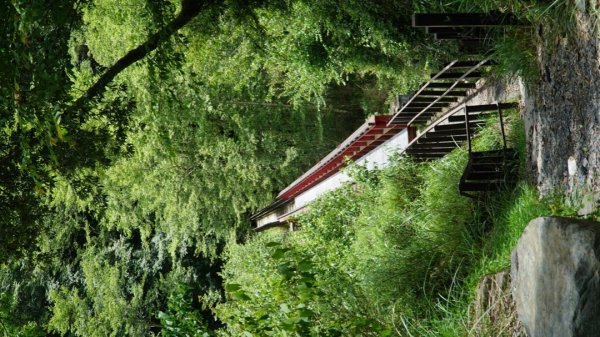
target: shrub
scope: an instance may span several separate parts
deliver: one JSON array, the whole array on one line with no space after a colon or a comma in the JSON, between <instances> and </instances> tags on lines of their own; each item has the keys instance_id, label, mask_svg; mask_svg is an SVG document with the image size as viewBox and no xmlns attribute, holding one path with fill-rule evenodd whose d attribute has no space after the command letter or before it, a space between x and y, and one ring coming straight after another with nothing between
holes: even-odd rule
<instances>
[{"instance_id":1,"label":"shrub","mask_svg":"<svg viewBox=\"0 0 600 337\"><path fill-rule=\"evenodd\" d=\"M458 184L468 159L466 149L458 149L438 161L418 164L407 157L396 157L391 165L379 171L367 171L356 165L350 165L349 171L358 186L354 188L346 187L327 194L316 202L299 218L300 230L289 234L265 233L250 239L246 245L231 245L223 276L227 284L228 301L219 307L219 316L227 324L229 333L237 336L245 333L271 336L286 333L295 336L361 336L411 333L415 335L461 336L467 333L466 311L478 279L486 273L507 267L511 250L527 222L531 219L549 212L544 202L539 201L534 188L522 183L515 189L508 188L480 199L471 199L459 195ZM479 134L473 148L479 151L500 148L502 143L498 127L493 119ZM524 144L522 122L511 113L508 118L508 142L522 156Z\"/></svg>"}]
</instances>

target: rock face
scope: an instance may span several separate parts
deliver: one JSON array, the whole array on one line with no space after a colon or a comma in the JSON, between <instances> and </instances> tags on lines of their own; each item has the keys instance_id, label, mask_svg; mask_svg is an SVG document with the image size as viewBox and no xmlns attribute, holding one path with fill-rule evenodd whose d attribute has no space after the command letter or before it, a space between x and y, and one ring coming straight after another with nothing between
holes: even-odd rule
<instances>
[{"instance_id":1,"label":"rock face","mask_svg":"<svg viewBox=\"0 0 600 337\"><path fill-rule=\"evenodd\" d=\"M511 275L513 282L513 296L516 302L517 313L529 337L579 337L600 336L600 223L574 219L550 217L534 219L528 225L513 252L512 259Z\"/></svg>"},{"instance_id":2,"label":"rock face","mask_svg":"<svg viewBox=\"0 0 600 337\"><path fill-rule=\"evenodd\" d=\"M578 0L572 21L573 37L556 37L547 26L537 27L538 51L537 55L541 73L540 80L532 86L525 96L525 107L524 115L526 124L528 141L528 171L536 182L542 194L549 194L560 188L568 195L575 193L592 195L596 209L600 203L600 32L597 28L598 13L596 8L600 7L600 0Z\"/></svg>"}]
</instances>

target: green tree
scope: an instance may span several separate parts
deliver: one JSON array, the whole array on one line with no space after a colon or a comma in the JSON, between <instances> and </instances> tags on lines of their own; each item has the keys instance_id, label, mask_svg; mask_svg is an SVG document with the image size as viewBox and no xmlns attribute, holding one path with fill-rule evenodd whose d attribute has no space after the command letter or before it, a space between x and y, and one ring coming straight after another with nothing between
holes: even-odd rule
<instances>
[{"instance_id":1,"label":"green tree","mask_svg":"<svg viewBox=\"0 0 600 337\"><path fill-rule=\"evenodd\" d=\"M181 9L175 18L157 32L151 35L140 45L129 51L122 57L106 69L94 83L93 85L89 87L83 95L75 101L74 105L77 107L81 105L84 100L88 100L93 98L104 91L106 86L120 73L129 66L145 57L151 52L158 48L160 44L167 40L180 29L197 16L200 12L208 7L216 5L221 3L221 1L207 1L183 0L181 3Z\"/></svg>"},{"instance_id":2,"label":"green tree","mask_svg":"<svg viewBox=\"0 0 600 337\"><path fill-rule=\"evenodd\" d=\"M222 288L219 272L221 251L228 242L244 241L249 228L248 215L271 200L274 194L341 140L370 113L382 112L388 89L413 87L434 60L424 48L409 49L410 42L423 37L404 28L410 3L399 1L384 3L292 1L188 1L94 0L75 2L54 0L49 2L14 1L0 5L6 15L0 16L2 51L0 114L2 125L0 184L1 211L0 291L9 303L3 313L14 329L47 329L49 333L82 336L169 334L177 329L219 329L213 312L201 309L199 297L212 297L212 306ZM289 250L278 263L294 272L273 274L296 291L322 271L306 265L310 249ZM298 332L317 331L306 320L313 317L325 318L330 307L303 307L298 303L282 314ZM305 292L311 303L318 303L318 292Z\"/></svg>"}]
</instances>

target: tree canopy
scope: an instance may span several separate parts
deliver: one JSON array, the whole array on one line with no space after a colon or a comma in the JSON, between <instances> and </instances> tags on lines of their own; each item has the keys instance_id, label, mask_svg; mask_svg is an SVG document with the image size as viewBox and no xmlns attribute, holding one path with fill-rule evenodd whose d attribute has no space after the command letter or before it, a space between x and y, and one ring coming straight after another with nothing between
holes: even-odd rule
<instances>
[{"instance_id":1,"label":"tree canopy","mask_svg":"<svg viewBox=\"0 0 600 337\"><path fill-rule=\"evenodd\" d=\"M424 44L425 35L409 28L409 13L422 4L418 1L282 1L158 1L137 0L31 1L17 0L1 4L0 27L0 133L0 322L3 335L39 336L48 334L82 336L213 335L222 325L211 308L224 299L220 273L224 251L229 244L244 242L250 228L249 215L272 199L273 195L332 148L370 114L385 112L391 93L413 89L442 55Z\"/></svg>"}]
</instances>

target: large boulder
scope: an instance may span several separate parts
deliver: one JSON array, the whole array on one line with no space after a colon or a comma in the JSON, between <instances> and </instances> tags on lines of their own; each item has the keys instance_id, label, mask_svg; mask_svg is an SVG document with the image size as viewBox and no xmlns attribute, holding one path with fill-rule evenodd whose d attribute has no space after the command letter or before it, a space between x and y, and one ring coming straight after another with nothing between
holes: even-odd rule
<instances>
[{"instance_id":1,"label":"large boulder","mask_svg":"<svg viewBox=\"0 0 600 337\"><path fill-rule=\"evenodd\" d=\"M530 337L579 337L600 336L600 223L576 219L553 217L543 217L530 221L512 255L511 277L513 281L513 296L516 302L518 316Z\"/></svg>"}]
</instances>

